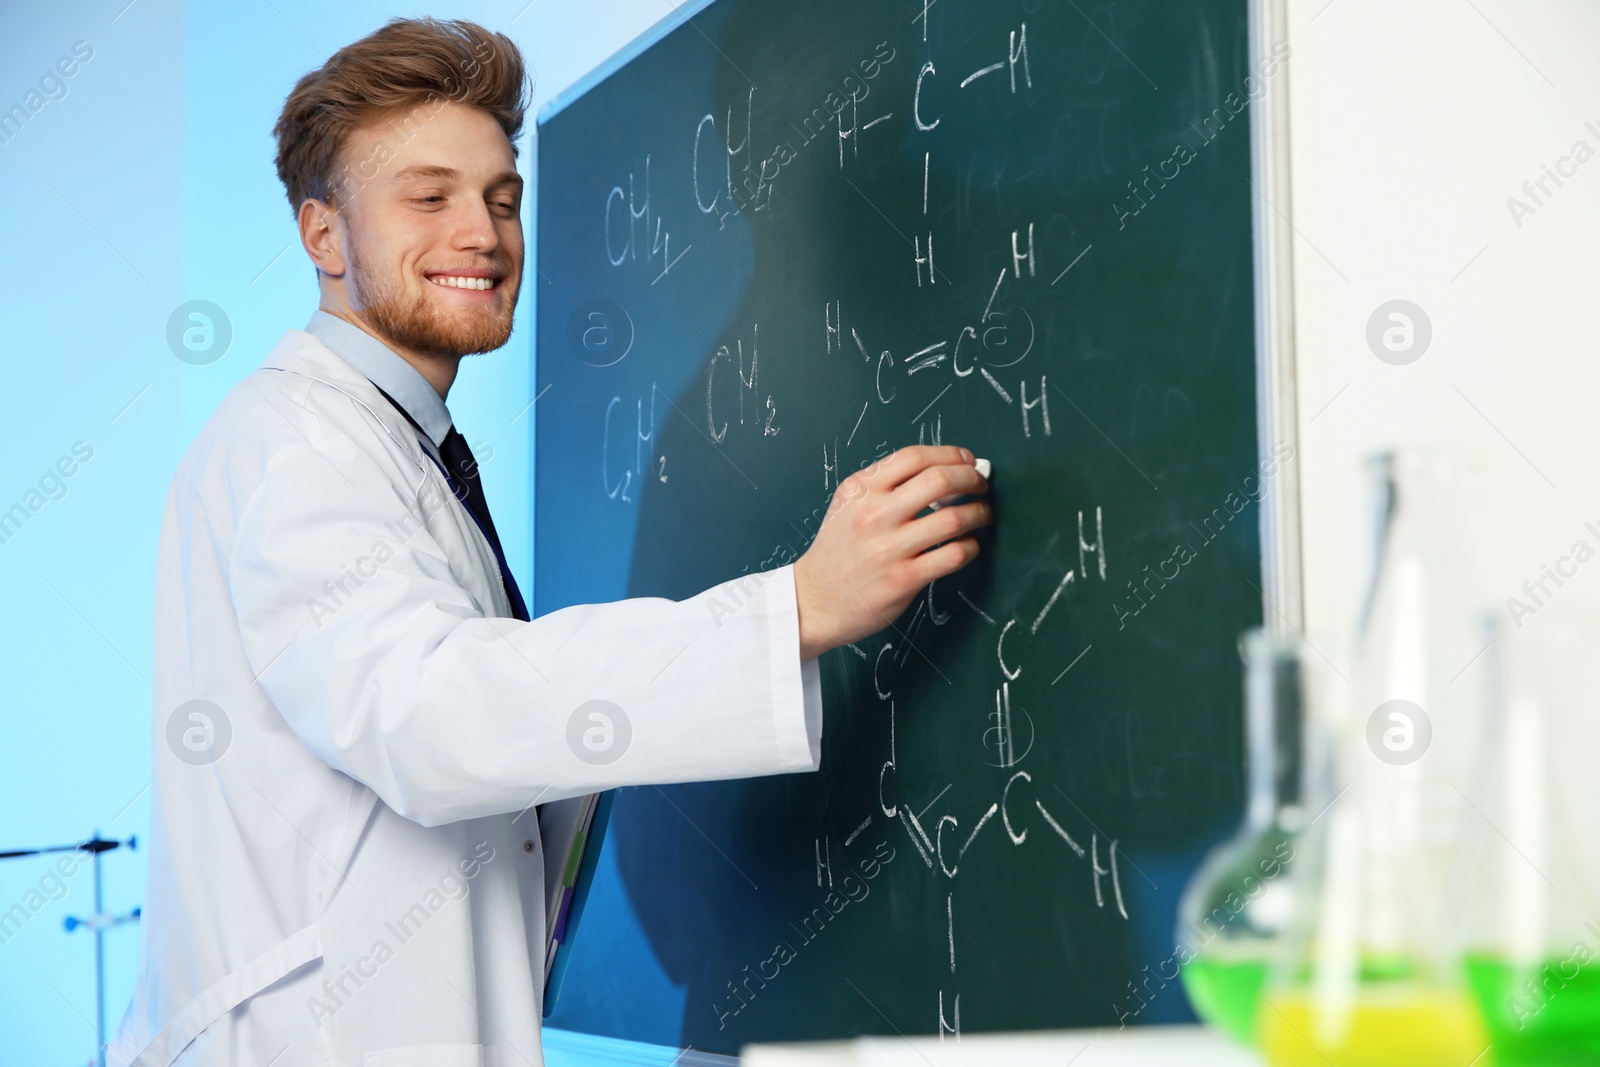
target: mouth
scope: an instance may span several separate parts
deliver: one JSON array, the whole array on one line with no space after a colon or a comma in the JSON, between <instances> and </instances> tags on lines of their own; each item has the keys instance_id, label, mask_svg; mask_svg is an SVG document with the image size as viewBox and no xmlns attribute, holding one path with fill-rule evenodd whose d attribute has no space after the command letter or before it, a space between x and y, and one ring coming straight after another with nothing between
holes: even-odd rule
<instances>
[{"instance_id":1,"label":"mouth","mask_svg":"<svg viewBox=\"0 0 1600 1067\"><path fill-rule=\"evenodd\" d=\"M435 272L425 275L429 283L437 287L451 290L468 298L483 299L494 296L504 283L504 276L496 271L479 268L469 268L460 270Z\"/></svg>"}]
</instances>

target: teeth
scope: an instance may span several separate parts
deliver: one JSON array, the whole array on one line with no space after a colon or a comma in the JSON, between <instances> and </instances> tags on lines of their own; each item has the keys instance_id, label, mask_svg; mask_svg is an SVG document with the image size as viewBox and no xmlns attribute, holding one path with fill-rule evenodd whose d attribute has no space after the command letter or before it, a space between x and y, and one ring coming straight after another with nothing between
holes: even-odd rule
<instances>
[{"instance_id":1,"label":"teeth","mask_svg":"<svg viewBox=\"0 0 1600 1067\"><path fill-rule=\"evenodd\" d=\"M473 278L454 276L435 276L429 279L434 283L448 287L479 290L487 290L494 288L494 280L487 278Z\"/></svg>"}]
</instances>

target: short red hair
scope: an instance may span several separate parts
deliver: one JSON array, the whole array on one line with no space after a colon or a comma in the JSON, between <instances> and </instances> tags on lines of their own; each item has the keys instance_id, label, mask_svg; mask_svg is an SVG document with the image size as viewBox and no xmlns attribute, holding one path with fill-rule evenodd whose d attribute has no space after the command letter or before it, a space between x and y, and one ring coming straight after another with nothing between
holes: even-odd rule
<instances>
[{"instance_id":1,"label":"short red hair","mask_svg":"<svg viewBox=\"0 0 1600 1067\"><path fill-rule=\"evenodd\" d=\"M276 167L294 213L308 197L339 207L343 195L375 176L361 173L371 161L341 161L340 155L351 132L393 116L397 136L403 139L449 101L480 109L495 119L511 142L514 158L531 89L520 51L509 38L466 20L394 19L380 29L336 52L322 67L303 75L289 94L272 132L277 141Z\"/></svg>"}]
</instances>

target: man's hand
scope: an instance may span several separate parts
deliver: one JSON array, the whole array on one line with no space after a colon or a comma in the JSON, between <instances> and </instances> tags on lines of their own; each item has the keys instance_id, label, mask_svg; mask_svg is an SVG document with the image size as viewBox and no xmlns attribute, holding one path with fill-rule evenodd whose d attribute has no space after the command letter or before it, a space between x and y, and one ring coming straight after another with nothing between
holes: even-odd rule
<instances>
[{"instance_id":1,"label":"man's hand","mask_svg":"<svg viewBox=\"0 0 1600 1067\"><path fill-rule=\"evenodd\" d=\"M887 627L929 582L960 569L976 557L980 548L971 531L994 521L988 502L978 501L942 508L918 519L916 514L946 495L987 493L987 480L975 469L970 451L952 446L906 446L841 481L812 545L794 564L802 662Z\"/></svg>"}]
</instances>

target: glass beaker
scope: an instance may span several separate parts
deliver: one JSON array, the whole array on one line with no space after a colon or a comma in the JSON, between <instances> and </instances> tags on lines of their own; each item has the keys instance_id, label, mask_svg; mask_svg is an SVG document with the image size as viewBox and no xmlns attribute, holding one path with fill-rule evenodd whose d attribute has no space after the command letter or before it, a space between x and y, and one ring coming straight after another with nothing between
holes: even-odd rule
<instances>
[{"instance_id":1,"label":"glass beaker","mask_svg":"<svg viewBox=\"0 0 1600 1067\"><path fill-rule=\"evenodd\" d=\"M1375 577L1344 699L1334 705L1329 724L1333 742L1331 792L1317 799L1302 842L1302 909L1295 917L1283 962L1271 972L1261 1011L1260 1048L1273 1067L1465 1067L1483 1056L1489 1043L1465 982L1461 923L1443 906L1461 857L1460 839L1466 805L1453 782L1468 775L1481 734L1484 691L1464 676L1483 655L1481 570L1471 534L1481 507L1481 468L1469 459L1435 451L1402 451L1381 456L1371 468L1384 489Z\"/></svg>"},{"instance_id":2,"label":"glass beaker","mask_svg":"<svg viewBox=\"0 0 1600 1067\"><path fill-rule=\"evenodd\" d=\"M1592 764L1600 746L1600 717L1596 717L1596 688L1600 683L1600 625L1592 617L1541 610L1537 619L1518 618L1516 627L1498 624L1489 686L1494 713L1479 777L1465 788L1479 817L1467 838L1472 857L1463 883L1470 936L1466 961L1470 985L1493 1040L1498 1067L1572 1067L1600 1064L1600 898L1595 865L1600 851L1590 819L1600 808L1600 777Z\"/></svg>"},{"instance_id":3,"label":"glass beaker","mask_svg":"<svg viewBox=\"0 0 1600 1067\"><path fill-rule=\"evenodd\" d=\"M1302 805L1302 736L1303 712L1301 663L1297 646L1288 639L1255 629L1244 635L1239 646L1244 663L1244 697L1248 796L1245 820L1236 833L1211 851L1191 879L1179 903L1177 935L1184 987L1199 1017L1246 1045L1255 1040L1260 991L1293 911L1291 871L1305 815Z\"/></svg>"}]
</instances>

